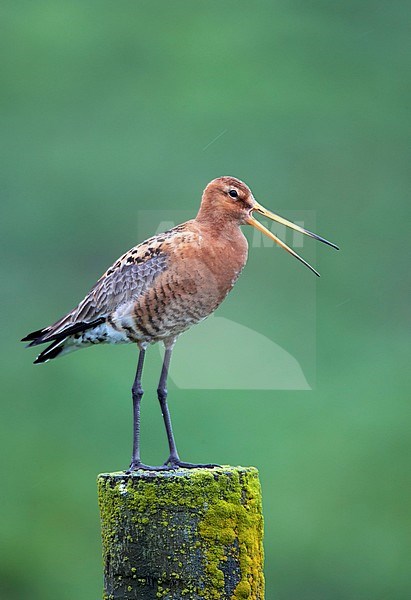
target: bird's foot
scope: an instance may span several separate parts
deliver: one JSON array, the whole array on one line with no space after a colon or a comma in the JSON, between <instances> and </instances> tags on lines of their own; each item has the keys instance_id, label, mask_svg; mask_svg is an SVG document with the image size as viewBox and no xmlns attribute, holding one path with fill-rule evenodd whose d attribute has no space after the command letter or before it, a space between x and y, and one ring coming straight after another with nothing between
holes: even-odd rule
<instances>
[{"instance_id":1,"label":"bird's foot","mask_svg":"<svg viewBox=\"0 0 411 600\"><path fill-rule=\"evenodd\" d=\"M182 461L178 458L170 456L164 464L159 466L155 466L147 465L139 461L132 461L129 467L125 472L127 474L140 470L157 472L162 471L166 471L175 470L179 468L193 469L196 468L210 468L220 467L220 465L211 463L203 464L191 463Z\"/></svg>"},{"instance_id":2,"label":"bird's foot","mask_svg":"<svg viewBox=\"0 0 411 600\"><path fill-rule=\"evenodd\" d=\"M200 468L210 468L220 467L220 465L211 463L203 464L191 463L182 461L178 458L170 456L164 464L163 467L171 469L185 468L189 469Z\"/></svg>"},{"instance_id":3,"label":"bird's foot","mask_svg":"<svg viewBox=\"0 0 411 600\"><path fill-rule=\"evenodd\" d=\"M141 462L132 462L129 467L125 472L127 474L140 470L149 471L165 471L170 470L173 468L166 464L158 466L155 466L147 465Z\"/></svg>"}]
</instances>

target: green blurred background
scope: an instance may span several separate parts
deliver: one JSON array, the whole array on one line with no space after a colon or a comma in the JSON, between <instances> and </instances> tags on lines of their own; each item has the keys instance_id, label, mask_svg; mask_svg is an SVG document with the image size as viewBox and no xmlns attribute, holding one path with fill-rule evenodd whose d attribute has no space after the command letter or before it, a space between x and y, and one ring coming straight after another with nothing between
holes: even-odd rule
<instances>
[{"instance_id":1,"label":"green blurred background","mask_svg":"<svg viewBox=\"0 0 411 600\"><path fill-rule=\"evenodd\" d=\"M31 366L35 353L18 345L17 340L29 331L50 323L78 302L109 264L137 241L139 210L183 210L194 216L202 189L211 177L233 174L248 182L259 200L273 210L315 210L317 231L341 245L341 253L317 246L316 263L323 276L316 282L316 383L313 391L239 391L181 390L170 384L170 403L181 454L185 459L259 466L264 493L267 600L403 600L411 598L410 557L409 319L408 197L410 125L409 121L410 9L406 2L300 0L265 2L62 2L1 2L2 107L1 112L2 313L1 522L1 597L10 600L88 600L101 597L102 575L95 479L98 472L121 469L128 464L131 442L131 385L137 356L133 346L94 348L39 367ZM313 275L282 251L254 251L238 285L217 314L254 328L287 348L287 330L294 336L312 310L298 291L312 285ZM153 347L144 372L143 447L145 460L156 464L166 457L165 437L154 392L160 367L160 354ZM243 347L244 370L251 358ZM307 258L313 247L308 241L303 253ZM199 368L193 347L192 364Z\"/></svg>"}]
</instances>

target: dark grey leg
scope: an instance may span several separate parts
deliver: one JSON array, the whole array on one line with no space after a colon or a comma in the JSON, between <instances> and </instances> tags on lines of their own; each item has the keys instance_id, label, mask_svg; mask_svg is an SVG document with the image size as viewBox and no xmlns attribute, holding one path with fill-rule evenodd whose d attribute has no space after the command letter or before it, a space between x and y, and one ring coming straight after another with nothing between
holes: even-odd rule
<instances>
[{"instance_id":1,"label":"dark grey leg","mask_svg":"<svg viewBox=\"0 0 411 600\"><path fill-rule=\"evenodd\" d=\"M171 419L167 403L167 379L168 373L172 350L172 346L165 349L164 359L160 379L157 391L158 398L160 405L166 430L170 453L170 456L166 464L180 461L173 433Z\"/></svg>"},{"instance_id":2,"label":"dark grey leg","mask_svg":"<svg viewBox=\"0 0 411 600\"><path fill-rule=\"evenodd\" d=\"M140 351L135 378L132 388L133 408L133 449L131 462L127 473L141 469L144 470L159 471L173 468L167 465L155 466L146 465L141 462L140 441L140 412L141 400L144 393L141 382L145 354L145 350L143 347Z\"/></svg>"},{"instance_id":3,"label":"dark grey leg","mask_svg":"<svg viewBox=\"0 0 411 600\"><path fill-rule=\"evenodd\" d=\"M194 468L198 467L209 468L219 466L214 464L198 464L182 462L179 457L172 428L171 418L167 402L167 379L171 356L173 345L166 347L161 374L157 392L160 405L166 430L170 454L168 460L164 463L164 467L179 468L177 467L188 468Z\"/></svg>"},{"instance_id":4,"label":"dark grey leg","mask_svg":"<svg viewBox=\"0 0 411 600\"><path fill-rule=\"evenodd\" d=\"M140 444L140 409L141 401L144 391L142 387L141 380L145 354L145 349L141 349L140 351L136 373L132 388L133 408L133 449L131 463L129 469L131 471L136 469L141 465Z\"/></svg>"}]
</instances>

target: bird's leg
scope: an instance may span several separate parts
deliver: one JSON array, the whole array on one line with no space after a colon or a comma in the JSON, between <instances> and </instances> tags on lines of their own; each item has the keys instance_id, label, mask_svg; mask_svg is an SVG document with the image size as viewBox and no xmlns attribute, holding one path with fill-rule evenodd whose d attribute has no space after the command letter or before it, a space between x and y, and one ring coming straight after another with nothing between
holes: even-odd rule
<instances>
[{"instance_id":1,"label":"bird's leg","mask_svg":"<svg viewBox=\"0 0 411 600\"><path fill-rule=\"evenodd\" d=\"M167 378L173 345L166 347L160 378L157 390L158 399L159 401L166 430L170 454L168 459L165 464L169 464L180 461L173 433L171 419L167 403Z\"/></svg>"},{"instance_id":2,"label":"bird's leg","mask_svg":"<svg viewBox=\"0 0 411 600\"><path fill-rule=\"evenodd\" d=\"M170 454L164 465L165 468L176 468L180 467L185 468L195 468L200 467L207 468L211 468L219 466L214 464L198 464L183 462L181 461L178 453L172 428L171 418L167 402L167 379L171 355L174 343L166 346L162 369L157 392L167 434Z\"/></svg>"},{"instance_id":3,"label":"bird's leg","mask_svg":"<svg viewBox=\"0 0 411 600\"><path fill-rule=\"evenodd\" d=\"M145 354L145 348L141 348L140 350L136 374L132 388L133 408L133 448L132 457L129 469L131 471L140 468L141 463L140 446L140 409L141 401L144 391L142 387L141 380Z\"/></svg>"},{"instance_id":4,"label":"bird's leg","mask_svg":"<svg viewBox=\"0 0 411 600\"><path fill-rule=\"evenodd\" d=\"M144 391L142 387L141 380L145 354L145 348L141 348L140 351L136 373L132 388L133 408L133 449L131 462L129 468L126 472L129 473L136 470L146 470L155 471L168 470L173 467L165 465L159 466L152 466L141 463L140 442L140 409L141 401Z\"/></svg>"}]
</instances>

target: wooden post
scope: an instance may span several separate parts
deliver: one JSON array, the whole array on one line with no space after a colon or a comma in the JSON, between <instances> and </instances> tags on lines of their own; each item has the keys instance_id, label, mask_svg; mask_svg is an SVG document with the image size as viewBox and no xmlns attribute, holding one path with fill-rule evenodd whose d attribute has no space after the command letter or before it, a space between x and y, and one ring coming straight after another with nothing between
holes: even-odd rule
<instances>
[{"instance_id":1,"label":"wooden post","mask_svg":"<svg viewBox=\"0 0 411 600\"><path fill-rule=\"evenodd\" d=\"M123 472L102 474L98 478L99 507L101 516L104 570L104 600L111 600L264 600L261 492L257 468L219 467L212 469L182 469L158 472L140 471L129 474Z\"/></svg>"}]
</instances>

